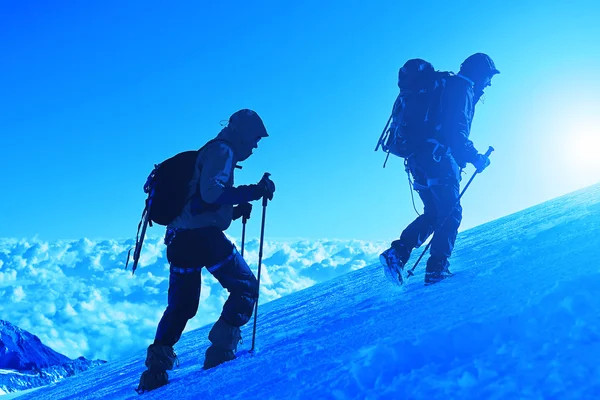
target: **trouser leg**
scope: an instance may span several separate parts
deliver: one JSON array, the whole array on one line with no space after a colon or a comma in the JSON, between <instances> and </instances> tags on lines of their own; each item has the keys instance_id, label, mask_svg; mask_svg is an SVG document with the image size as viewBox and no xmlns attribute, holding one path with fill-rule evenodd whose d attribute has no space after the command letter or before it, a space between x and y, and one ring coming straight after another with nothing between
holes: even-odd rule
<instances>
[{"instance_id":1,"label":"trouser leg","mask_svg":"<svg viewBox=\"0 0 600 400\"><path fill-rule=\"evenodd\" d=\"M155 338L155 343L169 346L173 346L180 338L183 331L189 319L193 318L198 310L201 286L201 274L199 269L197 271L189 273L177 273L172 271L169 278L168 305L159 323Z\"/></svg>"}]
</instances>

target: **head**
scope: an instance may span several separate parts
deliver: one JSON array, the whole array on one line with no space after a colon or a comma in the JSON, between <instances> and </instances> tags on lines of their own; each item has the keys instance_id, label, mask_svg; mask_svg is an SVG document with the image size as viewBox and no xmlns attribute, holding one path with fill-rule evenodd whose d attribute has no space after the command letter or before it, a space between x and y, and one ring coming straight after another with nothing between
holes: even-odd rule
<instances>
[{"instance_id":1,"label":"head","mask_svg":"<svg viewBox=\"0 0 600 400\"><path fill-rule=\"evenodd\" d=\"M474 82L476 99L479 99L486 87L491 86L491 81L494 75L501 73L496 67L492 59L487 54L481 53L475 53L467 58L460 66L460 74L470 79Z\"/></svg>"},{"instance_id":2,"label":"head","mask_svg":"<svg viewBox=\"0 0 600 400\"><path fill-rule=\"evenodd\" d=\"M235 148L239 161L247 159L258 146L258 142L264 137L269 136L262 120L255 111L247 109L241 109L230 116L226 130L228 138L231 140Z\"/></svg>"}]
</instances>

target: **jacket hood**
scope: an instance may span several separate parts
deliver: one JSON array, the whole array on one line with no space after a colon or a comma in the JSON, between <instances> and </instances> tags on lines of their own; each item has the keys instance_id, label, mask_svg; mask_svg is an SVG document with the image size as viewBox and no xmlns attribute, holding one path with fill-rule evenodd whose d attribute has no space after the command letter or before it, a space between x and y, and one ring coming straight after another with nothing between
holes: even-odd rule
<instances>
[{"instance_id":1,"label":"jacket hood","mask_svg":"<svg viewBox=\"0 0 600 400\"><path fill-rule=\"evenodd\" d=\"M239 161L243 161L249 157L256 146L257 141L261 138L269 136L262 120L255 111L247 109L243 109L236 112L229 118L228 125L218 134L217 138L224 140L230 143Z\"/></svg>"}]
</instances>

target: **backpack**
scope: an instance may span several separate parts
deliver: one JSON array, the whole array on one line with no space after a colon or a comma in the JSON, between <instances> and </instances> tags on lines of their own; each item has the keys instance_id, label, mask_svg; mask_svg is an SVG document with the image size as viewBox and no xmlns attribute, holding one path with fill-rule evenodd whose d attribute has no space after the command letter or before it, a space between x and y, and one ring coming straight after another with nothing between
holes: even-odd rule
<instances>
[{"instance_id":1,"label":"backpack","mask_svg":"<svg viewBox=\"0 0 600 400\"><path fill-rule=\"evenodd\" d=\"M159 225L167 226L180 214L187 203L200 192L200 180L193 195L189 196L189 184L193 176L199 152L212 142L223 141L214 139L208 142L200 150L184 151L154 166L143 187L144 192L148 194L136 236L136 243L133 257L132 274L135 273L141 252L147 226L152 226L154 222ZM205 211L214 211L221 206L206 203L200 198L200 202L204 207ZM131 252L131 248L128 253L125 269L127 269Z\"/></svg>"},{"instance_id":2,"label":"backpack","mask_svg":"<svg viewBox=\"0 0 600 400\"><path fill-rule=\"evenodd\" d=\"M441 99L446 80L452 74L448 72L436 71L430 62L420 59L410 59L399 69L398 84L400 92L394 104L391 115L377 144L376 152L381 145L383 151L387 153L386 162L390 154L403 158L408 158L421 148L428 140L436 137L436 127L441 109Z\"/></svg>"},{"instance_id":3,"label":"backpack","mask_svg":"<svg viewBox=\"0 0 600 400\"><path fill-rule=\"evenodd\" d=\"M150 227L154 223L165 226L172 222L182 211L188 199L189 183L192 178L194 172L196 160L198 156L199 150L182 152L156 165L148 177L144 187L144 191L148 196L146 203L146 213L147 211Z\"/></svg>"}]
</instances>

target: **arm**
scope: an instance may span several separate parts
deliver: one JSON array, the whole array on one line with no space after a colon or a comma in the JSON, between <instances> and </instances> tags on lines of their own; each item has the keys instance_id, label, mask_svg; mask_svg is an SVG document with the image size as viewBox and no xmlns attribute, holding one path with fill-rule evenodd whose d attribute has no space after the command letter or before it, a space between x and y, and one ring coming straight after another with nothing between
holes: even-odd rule
<instances>
[{"instance_id":1,"label":"arm","mask_svg":"<svg viewBox=\"0 0 600 400\"><path fill-rule=\"evenodd\" d=\"M473 99L473 94L467 85L462 82L452 82L444 91L444 95L442 113L442 127L446 144L450 147L453 154L460 160L471 163L476 162L478 158L478 152L469 138L472 119L474 110ZM454 79L462 79L458 77Z\"/></svg>"}]
</instances>

